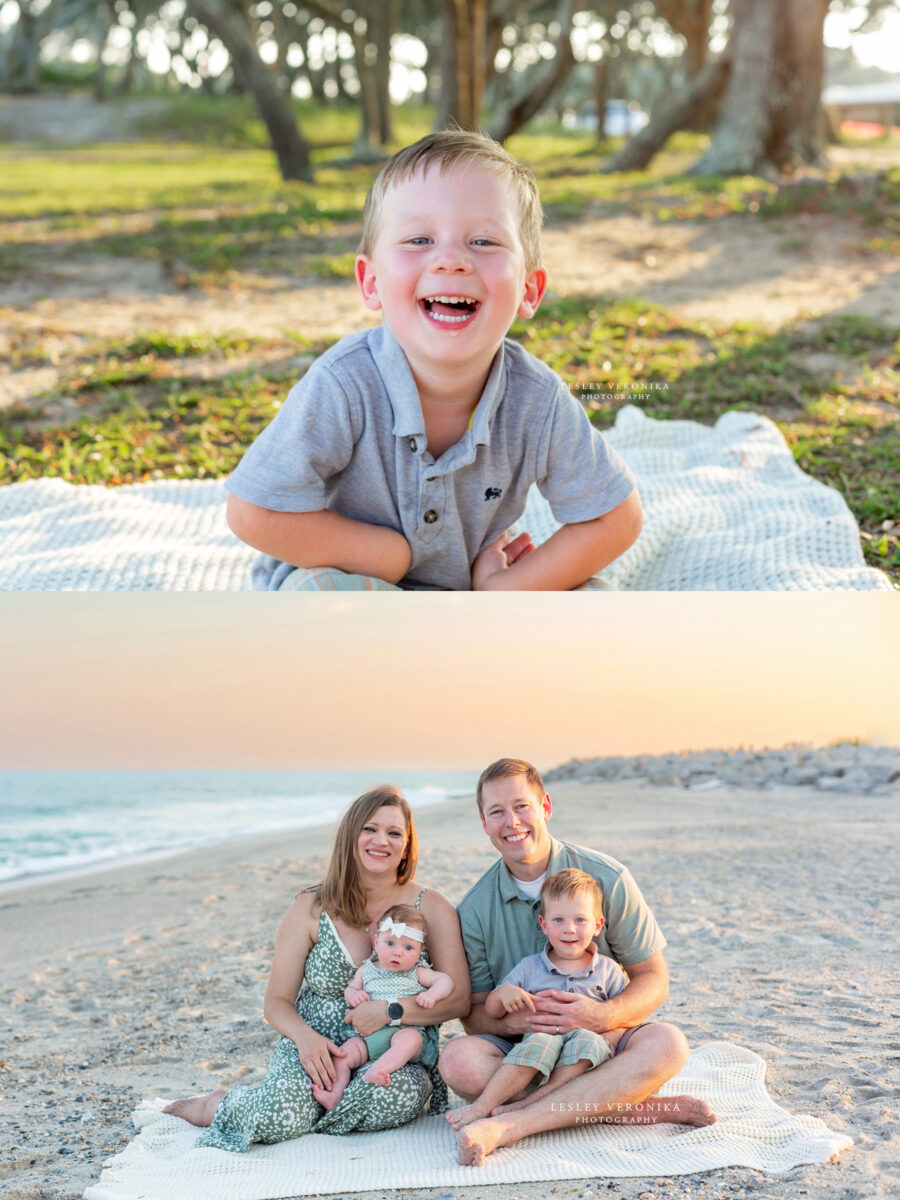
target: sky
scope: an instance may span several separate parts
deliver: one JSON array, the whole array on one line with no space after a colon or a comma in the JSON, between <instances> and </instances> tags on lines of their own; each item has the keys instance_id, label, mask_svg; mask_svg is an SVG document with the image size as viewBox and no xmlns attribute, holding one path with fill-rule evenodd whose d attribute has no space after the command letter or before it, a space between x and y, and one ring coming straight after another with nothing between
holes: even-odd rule
<instances>
[{"instance_id":1,"label":"sky","mask_svg":"<svg viewBox=\"0 0 900 1200\"><path fill-rule=\"evenodd\" d=\"M0 654L6 685L0 692L0 768L474 768L507 753L554 765L571 757L862 739L900 744L900 609L895 595L883 593L520 595L349 595L10 593L0 596Z\"/></svg>"}]
</instances>

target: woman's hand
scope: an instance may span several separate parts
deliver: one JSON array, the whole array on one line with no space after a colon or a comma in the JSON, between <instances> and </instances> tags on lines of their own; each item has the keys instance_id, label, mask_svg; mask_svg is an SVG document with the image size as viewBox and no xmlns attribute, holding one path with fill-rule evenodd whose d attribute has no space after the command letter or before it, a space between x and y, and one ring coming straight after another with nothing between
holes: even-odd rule
<instances>
[{"instance_id":1,"label":"woman's hand","mask_svg":"<svg viewBox=\"0 0 900 1200\"><path fill-rule=\"evenodd\" d=\"M293 1038L301 1066L314 1085L326 1089L336 1082L337 1077L333 1061L333 1057L344 1057L345 1051L328 1039L322 1036L307 1025L304 1030L300 1032Z\"/></svg>"},{"instance_id":2,"label":"woman's hand","mask_svg":"<svg viewBox=\"0 0 900 1200\"><path fill-rule=\"evenodd\" d=\"M367 1000L346 1014L345 1021L355 1029L359 1036L364 1038L379 1030L388 1024L387 1007L387 1002Z\"/></svg>"}]
</instances>

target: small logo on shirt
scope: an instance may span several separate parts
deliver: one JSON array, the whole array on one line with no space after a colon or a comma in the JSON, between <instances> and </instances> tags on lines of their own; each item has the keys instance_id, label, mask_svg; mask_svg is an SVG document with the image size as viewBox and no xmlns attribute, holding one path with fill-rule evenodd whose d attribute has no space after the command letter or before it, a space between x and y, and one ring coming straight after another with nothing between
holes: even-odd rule
<instances>
[{"instance_id":1,"label":"small logo on shirt","mask_svg":"<svg viewBox=\"0 0 900 1200\"><path fill-rule=\"evenodd\" d=\"M484 497L485 501L495 500L500 498L502 494L502 489L494 487L489 487L485 490Z\"/></svg>"}]
</instances>

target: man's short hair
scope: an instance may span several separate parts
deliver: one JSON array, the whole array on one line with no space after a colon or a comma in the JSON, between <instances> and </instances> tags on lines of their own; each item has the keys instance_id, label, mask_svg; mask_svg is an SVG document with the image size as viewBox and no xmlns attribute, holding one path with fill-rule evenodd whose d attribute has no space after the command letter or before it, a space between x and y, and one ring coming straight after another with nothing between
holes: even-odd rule
<instances>
[{"instance_id":1,"label":"man's short hair","mask_svg":"<svg viewBox=\"0 0 900 1200\"><path fill-rule=\"evenodd\" d=\"M537 769L529 761L512 758L501 758L487 767L482 773L476 786L476 796L479 812L483 814L483 789L486 784L504 778L520 776L524 776L529 784L542 799L546 790L542 779Z\"/></svg>"},{"instance_id":2,"label":"man's short hair","mask_svg":"<svg viewBox=\"0 0 900 1200\"><path fill-rule=\"evenodd\" d=\"M555 873L545 880L540 893L540 915L545 916L548 903L555 900L585 896L592 901L595 914L598 920L603 918L603 895L601 887L594 878L585 872L574 868L566 868Z\"/></svg>"},{"instance_id":3,"label":"man's short hair","mask_svg":"<svg viewBox=\"0 0 900 1200\"><path fill-rule=\"evenodd\" d=\"M542 263L541 228L543 217L536 179L531 167L517 160L487 134L453 129L433 133L394 154L382 168L372 185L366 198L363 216L363 230L358 252L371 257L380 226L383 207L390 188L437 163L441 174L458 165L476 165L491 171L511 187L516 199L519 234L524 251L526 272L534 271Z\"/></svg>"}]
</instances>

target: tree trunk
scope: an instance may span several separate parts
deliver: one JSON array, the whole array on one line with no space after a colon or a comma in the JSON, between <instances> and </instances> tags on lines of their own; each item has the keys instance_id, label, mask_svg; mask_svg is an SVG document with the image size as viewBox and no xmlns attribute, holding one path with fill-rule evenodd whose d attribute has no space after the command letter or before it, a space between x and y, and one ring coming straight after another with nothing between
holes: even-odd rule
<instances>
[{"instance_id":1,"label":"tree trunk","mask_svg":"<svg viewBox=\"0 0 900 1200\"><path fill-rule=\"evenodd\" d=\"M597 114L597 141L601 146L606 142L605 125L605 117L610 85L610 59L607 50L607 43L604 38L602 57L594 63L593 96Z\"/></svg>"},{"instance_id":2,"label":"tree trunk","mask_svg":"<svg viewBox=\"0 0 900 1200\"><path fill-rule=\"evenodd\" d=\"M655 6L658 12L674 31L684 37L686 43L684 56L685 78L690 81L703 69L707 62L709 41L709 28L712 14L713 0L655 0Z\"/></svg>"},{"instance_id":3,"label":"tree trunk","mask_svg":"<svg viewBox=\"0 0 900 1200\"><path fill-rule=\"evenodd\" d=\"M441 106L442 123L455 122L463 129L474 130L479 128L480 112L487 71L486 55L487 43L487 0L444 0L443 6L448 54L447 69L443 74L446 96Z\"/></svg>"},{"instance_id":4,"label":"tree trunk","mask_svg":"<svg viewBox=\"0 0 900 1200\"><path fill-rule=\"evenodd\" d=\"M188 0L188 7L207 29L222 42L229 54L235 78L250 91L268 131L273 150L277 157L282 179L311 182L313 178L308 147L298 128L289 100L279 89L275 80L249 40L246 28L235 13L227 10L219 0Z\"/></svg>"},{"instance_id":5,"label":"tree trunk","mask_svg":"<svg viewBox=\"0 0 900 1200\"><path fill-rule=\"evenodd\" d=\"M379 0L370 6L370 10L373 14L373 41L376 47L374 70L375 89L378 103L378 123L376 134L379 146L384 147L390 143L393 137L392 124L392 110L390 92L391 40L397 29L399 14L399 0Z\"/></svg>"},{"instance_id":6,"label":"tree trunk","mask_svg":"<svg viewBox=\"0 0 900 1200\"><path fill-rule=\"evenodd\" d=\"M731 40L732 72L711 146L691 170L697 174L754 174L784 171L799 164L819 165L823 154L819 118L819 107L824 67L823 29L828 0L732 0L734 24Z\"/></svg>"},{"instance_id":7,"label":"tree trunk","mask_svg":"<svg viewBox=\"0 0 900 1200\"><path fill-rule=\"evenodd\" d=\"M555 56L536 72L527 72L522 94L497 121L489 133L494 139L502 143L542 109L554 91L567 76L575 62L570 40L573 16L584 7L585 0L560 0L555 19L559 23L560 31L555 46Z\"/></svg>"},{"instance_id":8,"label":"tree trunk","mask_svg":"<svg viewBox=\"0 0 900 1200\"><path fill-rule=\"evenodd\" d=\"M601 168L603 173L638 170L646 167L672 134L688 125L698 111L711 102L724 91L731 67L730 57L724 56L711 62L691 84L665 101L654 114L647 126L631 138L621 150Z\"/></svg>"}]
</instances>

